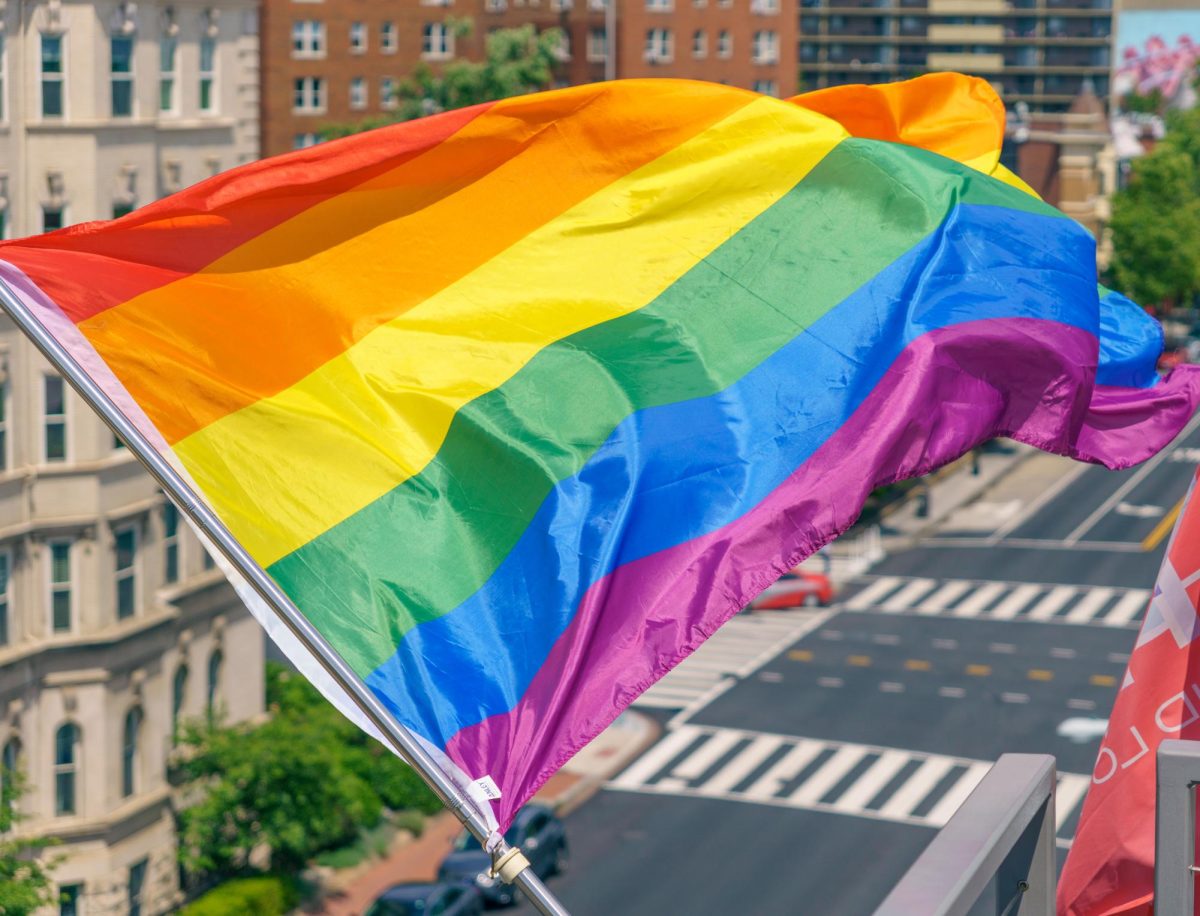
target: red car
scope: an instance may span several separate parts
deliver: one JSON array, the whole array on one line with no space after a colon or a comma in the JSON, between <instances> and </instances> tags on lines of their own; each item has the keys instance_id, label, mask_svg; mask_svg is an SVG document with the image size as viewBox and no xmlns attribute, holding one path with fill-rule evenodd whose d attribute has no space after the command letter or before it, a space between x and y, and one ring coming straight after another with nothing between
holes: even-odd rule
<instances>
[{"instance_id":1,"label":"red car","mask_svg":"<svg viewBox=\"0 0 1200 916\"><path fill-rule=\"evenodd\" d=\"M832 602L834 593L831 583L825 575L802 571L787 573L750 603L750 608L756 610L791 608L801 606L826 606Z\"/></svg>"}]
</instances>

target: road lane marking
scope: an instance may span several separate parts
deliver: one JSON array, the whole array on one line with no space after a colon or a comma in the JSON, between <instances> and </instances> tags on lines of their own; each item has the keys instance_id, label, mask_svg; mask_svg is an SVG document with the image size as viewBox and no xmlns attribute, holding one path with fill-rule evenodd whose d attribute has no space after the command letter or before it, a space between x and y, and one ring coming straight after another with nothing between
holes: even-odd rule
<instances>
[{"instance_id":1,"label":"road lane marking","mask_svg":"<svg viewBox=\"0 0 1200 916\"><path fill-rule=\"evenodd\" d=\"M1167 448L1159 452L1148 460L1115 492L1078 526L1063 539L1063 545L1074 546L1090 528L1106 515L1155 469L1170 456L1174 449ZM1183 439L1195 431L1200 422L1200 412L1185 427L1178 438Z\"/></svg>"},{"instance_id":2,"label":"road lane marking","mask_svg":"<svg viewBox=\"0 0 1200 916\"><path fill-rule=\"evenodd\" d=\"M789 798L794 804L803 805L816 803L840 782L867 754L867 749L861 746L845 745L837 750L816 772L799 787L790 794Z\"/></svg>"},{"instance_id":3,"label":"road lane marking","mask_svg":"<svg viewBox=\"0 0 1200 916\"><path fill-rule=\"evenodd\" d=\"M928 660L916 659L907 659L904 664L905 670L918 671L927 671L931 670L932 666Z\"/></svg>"},{"instance_id":4,"label":"road lane marking","mask_svg":"<svg viewBox=\"0 0 1200 916\"><path fill-rule=\"evenodd\" d=\"M1139 589L1130 591L1118 601L1116 605L1105 615L1101 622L1108 626L1120 626L1130 624L1145 608L1149 602L1150 594L1148 590Z\"/></svg>"},{"instance_id":5,"label":"road lane marking","mask_svg":"<svg viewBox=\"0 0 1200 916\"><path fill-rule=\"evenodd\" d=\"M968 664L965 669L965 673L970 676L984 677L990 675L992 671L990 665L978 664Z\"/></svg>"},{"instance_id":6,"label":"road lane marking","mask_svg":"<svg viewBox=\"0 0 1200 916\"><path fill-rule=\"evenodd\" d=\"M1053 680L1054 676L1053 671L1046 669L1030 669L1027 674L1028 679L1035 681L1047 682Z\"/></svg>"},{"instance_id":7,"label":"road lane marking","mask_svg":"<svg viewBox=\"0 0 1200 916\"><path fill-rule=\"evenodd\" d=\"M743 793L754 799L773 797L789 782L796 778L826 747L820 742L803 739L781 758L773 764L753 783Z\"/></svg>"},{"instance_id":8,"label":"road lane marking","mask_svg":"<svg viewBox=\"0 0 1200 916\"><path fill-rule=\"evenodd\" d=\"M1141 549L1146 552L1154 550L1170 531L1179 515L1186 497L1179 500L1175 505L1158 523L1155 527L1141 542Z\"/></svg>"},{"instance_id":9,"label":"road lane marking","mask_svg":"<svg viewBox=\"0 0 1200 916\"><path fill-rule=\"evenodd\" d=\"M972 594L957 605L950 613L956 617L976 617L987 606L991 604L1006 588L1005 584L992 582L982 585Z\"/></svg>"},{"instance_id":10,"label":"road lane marking","mask_svg":"<svg viewBox=\"0 0 1200 916\"><path fill-rule=\"evenodd\" d=\"M1111 675L1092 675L1089 679L1089 683L1095 686L1102 686L1106 687L1115 685L1116 681L1115 677Z\"/></svg>"},{"instance_id":11,"label":"road lane marking","mask_svg":"<svg viewBox=\"0 0 1200 916\"><path fill-rule=\"evenodd\" d=\"M1002 601L992 610L988 617L995 619L1012 619L1040 593L1041 588L1035 585L1025 584L1017 587Z\"/></svg>"},{"instance_id":12,"label":"road lane marking","mask_svg":"<svg viewBox=\"0 0 1200 916\"><path fill-rule=\"evenodd\" d=\"M690 755L670 772L672 776L688 781L694 781L704 774L722 757L746 738L742 733L730 730L718 733L703 744L699 750Z\"/></svg>"},{"instance_id":13,"label":"road lane marking","mask_svg":"<svg viewBox=\"0 0 1200 916\"><path fill-rule=\"evenodd\" d=\"M1012 704L1024 704L1029 702L1030 698L1028 694L1013 692L1005 692L1001 694L1001 701Z\"/></svg>"},{"instance_id":14,"label":"road lane marking","mask_svg":"<svg viewBox=\"0 0 1200 916\"><path fill-rule=\"evenodd\" d=\"M952 580L946 582L935 592L923 600L917 610L918 615L931 615L938 614L954 601L960 597L972 587L972 583L959 580Z\"/></svg>"},{"instance_id":15,"label":"road lane marking","mask_svg":"<svg viewBox=\"0 0 1200 916\"><path fill-rule=\"evenodd\" d=\"M934 648L951 651L957 650L958 646L958 641L953 639L938 638L932 640L932 645Z\"/></svg>"},{"instance_id":16,"label":"road lane marking","mask_svg":"<svg viewBox=\"0 0 1200 916\"><path fill-rule=\"evenodd\" d=\"M878 604L878 609L886 613L895 613L900 612L916 604L921 596L935 588L938 583L933 579L922 579L918 578L911 581L884 601Z\"/></svg>"},{"instance_id":17,"label":"road lane marking","mask_svg":"<svg viewBox=\"0 0 1200 916\"><path fill-rule=\"evenodd\" d=\"M834 677L821 677L816 681L819 686L831 688L841 688L844 684L843 679Z\"/></svg>"},{"instance_id":18,"label":"road lane marking","mask_svg":"<svg viewBox=\"0 0 1200 916\"><path fill-rule=\"evenodd\" d=\"M1076 649L1065 647L1057 647L1055 648L1051 648L1050 653L1051 657L1061 659L1074 659L1077 655Z\"/></svg>"},{"instance_id":19,"label":"road lane marking","mask_svg":"<svg viewBox=\"0 0 1200 916\"><path fill-rule=\"evenodd\" d=\"M1092 781L1089 777L1075 774L1062 774L1059 778L1055 794L1056 812L1056 825L1062 826L1073 812L1076 806L1080 804L1089 788Z\"/></svg>"},{"instance_id":20,"label":"road lane marking","mask_svg":"<svg viewBox=\"0 0 1200 916\"><path fill-rule=\"evenodd\" d=\"M1056 586L1030 610L1027 616L1032 620L1046 621L1054 617L1077 593L1077 589L1070 586Z\"/></svg>"},{"instance_id":21,"label":"road lane marking","mask_svg":"<svg viewBox=\"0 0 1200 916\"><path fill-rule=\"evenodd\" d=\"M1111 600L1115 593L1114 588L1102 587L1095 587L1089 589L1081 600L1076 603L1065 616L1064 619L1071 622L1085 622L1095 617L1098 611Z\"/></svg>"},{"instance_id":22,"label":"road lane marking","mask_svg":"<svg viewBox=\"0 0 1200 916\"><path fill-rule=\"evenodd\" d=\"M814 656L813 652L810 650L792 650L787 653L787 657L792 660L805 662L812 661Z\"/></svg>"},{"instance_id":23,"label":"road lane marking","mask_svg":"<svg viewBox=\"0 0 1200 916\"><path fill-rule=\"evenodd\" d=\"M836 630L821 630L818 634L819 638L832 641L842 640L844 638L844 634L840 631Z\"/></svg>"},{"instance_id":24,"label":"road lane marking","mask_svg":"<svg viewBox=\"0 0 1200 916\"><path fill-rule=\"evenodd\" d=\"M1036 515L1044 506L1055 498L1089 468L1081 463L1072 466L1070 470L1043 491L1020 512L1016 514L995 530L985 543L989 546L993 546L1026 521Z\"/></svg>"},{"instance_id":25,"label":"road lane marking","mask_svg":"<svg viewBox=\"0 0 1200 916\"><path fill-rule=\"evenodd\" d=\"M989 644L988 650L996 654L1013 654L1016 652L1016 648L1015 644L994 642Z\"/></svg>"},{"instance_id":26,"label":"road lane marking","mask_svg":"<svg viewBox=\"0 0 1200 916\"><path fill-rule=\"evenodd\" d=\"M779 736L759 735L730 761L719 770L717 774L706 782L707 787L711 792L722 793L732 790L735 786L743 782L774 753L783 745L785 739Z\"/></svg>"},{"instance_id":27,"label":"road lane marking","mask_svg":"<svg viewBox=\"0 0 1200 916\"><path fill-rule=\"evenodd\" d=\"M886 750L833 804L833 809L844 813L863 809L877 796L911 758L907 753L895 750Z\"/></svg>"},{"instance_id":28,"label":"road lane marking","mask_svg":"<svg viewBox=\"0 0 1200 916\"><path fill-rule=\"evenodd\" d=\"M901 641L899 634L872 634L871 641L876 644L893 646L899 644Z\"/></svg>"},{"instance_id":29,"label":"road lane marking","mask_svg":"<svg viewBox=\"0 0 1200 916\"><path fill-rule=\"evenodd\" d=\"M934 788L956 765L955 759L944 757L930 757L925 760L918 769L879 809L880 814L884 816L906 818L921 804Z\"/></svg>"},{"instance_id":30,"label":"road lane marking","mask_svg":"<svg viewBox=\"0 0 1200 916\"><path fill-rule=\"evenodd\" d=\"M866 655L849 655L846 660L847 665L855 667L870 667L872 663L871 657Z\"/></svg>"},{"instance_id":31,"label":"road lane marking","mask_svg":"<svg viewBox=\"0 0 1200 916\"><path fill-rule=\"evenodd\" d=\"M900 586L903 580L894 576L886 576L871 583L867 588L853 596L845 603L845 607L852 610L859 610L872 606L881 598Z\"/></svg>"},{"instance_id":32,"label":"road lane marking","mask_svg":"<svg viewBox=\"0 0 1200 916\"><path fill-rule=\"evenodd\" d=\"M966 693L965 688L944 686L939 688L938 692L940 696L958 699L964 698Z\"/></svg>"},{"instance_id":33,"label":"road lane marking","mask_svg":"<svg viewBox=\"0 0 1200 916\"><path fill-rule=\"evenodd\" d=\"M1126 664L1129 660L1131 656L1127 653L1122 653L1115 652L1107 654L1107 660L1115 664Z\"/></svg>"},{"instance_id":34,"label":"road lane marking","mask_svg":"<svg viewBox=\"0 0 1200 916\"><path fill-rule=\"evenodd\" d=\"M935 825L944 825L977 786L991 768L991 764L982 762L972 764L967 769L925 816Z\"/></svg>"},{"instance_id":35,"label":"road lane marking","mask_svg":"<svg viewBox=\"0 0 1200 916\"><path fill-rule=\"evenodd\" d=\"M616 785L637 785L647 781L659 772L704 733L697 727L685 725L670 732L615 780Z\"/></svg>"},{"instance_id":36,"label":"road lane marking","mask_svg":"<svg viewBox=\"0 0 1200 916\"><path fill-rule=\"evenodd\" d=\"M903 693L905 690L905 685L899 682L885 681L880 683L879 688L881 692L890 693Z\"/></svg>"},{"instance_id":37,"label":"road lane marking","mask_svg":"<svg viewBox=\"0 0 1200 916\"><path fill-rule=\"evenodd\" d=\"M1070 709L1091 711L1095 709L1097 705L1095 701L1091 700L1073 698L1067 700L1067 705Z\"/></svg>"}]
</instances>

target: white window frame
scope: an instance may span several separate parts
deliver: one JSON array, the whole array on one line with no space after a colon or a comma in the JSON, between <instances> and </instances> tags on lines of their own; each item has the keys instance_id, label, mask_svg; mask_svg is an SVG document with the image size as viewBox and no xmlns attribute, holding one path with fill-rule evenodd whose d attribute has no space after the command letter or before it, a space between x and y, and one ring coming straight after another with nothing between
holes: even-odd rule
<instances>
[{"instance_id":1,"label":"white window frame","mask_svg":"<svg viewBox=\"0 0 1200 916\"><path fill-rule=\"evenodd\" d=\"M39 84L39 118L44 119L67 119L67 102L66 79L67 73L66 32L46 32L39 33L38 50ZM60 68L57 73L48 73L42 69L44 61L42 50L45 39L55 39L59 41L59 58ZM58 114L46 115L45 110L45 86L48 81L59 84L60 102L60 110Z\"/></svg>"},{"instance_id":2,"label":"white window frame","mask_svg":"<svg viewBox=\"0 0 1200 916\"><path fill-rule=\"evenodd\" d=\"M165 34L160 36L159 43L158 114L179 114L179 98L178 61L179 43L177 37ZM163 67L163 51L168 42L173 48L171 55L171 69L166 71ZM163 88L166 83L170 83L170 107L163 107Z\"/></svg>"},{"instance_id":3,"label":"white window frame","mask_svg":"<svg viewBox=\"0 0 1200 916\"><path fill-rule=\"evenodd\" d=\"M508 6L507 0L485 0L485 12L502 12L506 10Z\"/></svg>"},{"instance_id":4,"label":"white window frame","mask_svg":"<svg viewBox=\"0 0 1200 916\"><path fill-rule=\"evenodd\" d=\"M588 61L595 62L607 61L608 55L608 32L606 28L589 28L586 55Z\"/></svg>"},{"instance_id":5,"label":"white window frame","mask_svg":"<svg viewBox=\"0 0 1200 916\"><path fill-rule=\"evenodd\" d=\"M349 49L351 54L357 55L366 54L369 44L369 31L368 24L364 21L354 21L350 23L349 36Z\"/></svg>"},{"instance_id":6,"label":"white window frame","mask_svg":"<svg viewBox=\"0 0 1200 916\"><path fill-rule=\"evenodd\" d=\"M0 548L0 619L2 623L0 627L0 646L12 645L13 639L13 634L12 630L13 618L11 611L13 605L12 591L13 553L11 547Z\"/></svg>"},{"instance_id":7,"label":"white window frame","mask_svg":"<svg viewBox=\"0 0 1200 916\"><path fill-rule=\"evenodd\" d=\"M695 59L702 59L706 58L708 53L707 32L703 29L697 29L693 31L692 42L692 57Z\"/></svg>"},{"instance_id":8,"label":"white window frame","mask_svg":"<svg viewBox=\"0 0 1200 916\"><path fill-rule=\"evenodd\" d=\"M398 82L396 78L391 76L382 76L380 79L380 86L379 90L380 106L383 110L396 110L399 106L399 100L396 95L398 86Z\"/></svg>"},{"instance_id":9,"label":"white window frame","mask_svg":"<svg viewBox=\"0 0 1200 916\"><path fill-rule=\"evenodd\" d=\"M674 4L673 0L645 0L645 8L647 12L656 12L667 13L672 12L674 8Z\"/></svg>"},{"instance_id":10,"label":"white window frame","mask_svg":"<svg viewBox=\"0 0 1200 916\"><path fill-rule=\"evenodd\" d=\"M137 114L137 98L135 76L137 43L133 34L127 35L120 34L109 36L109 77L110 91L109 95L110 107L110 116L114 118L134 118ZM129 72L119 72L114 69L114 63L113 44L118 41L127 41L129 45ZM115 93L118 83L127 83L129 87L129 111L118 115L115 110Z\"/></svg>"},{"instance_id":11,"label":"white window frame","mask_svg":"<svg viewBox=\"0 0 1200 916\"><path fill-rule=\"evenodd\" d=\"M671 29L663 27L655 27L646 30L644 56L646 61L653 63L665 63L673 60L673 33Z\"/></svg>"},{"instance_id":12,"label":"white window frame","mask_svg":"<svg viewBox=\"0 0 1200 916\"><path fill-rule=\"evenodd\" d=\"M445 60L453 58L454 54L455 40L453 29L445 22L426 22L422 29L422 52L421 57L426 60Z\"/></svg>"},{"instance_id":13,"label":"white window frame","mask_svg":"<svg viewBox=\"0 0 1200 916\"><path fill-rule=\"evenodd\" d=\"M778 83L774 80L766 79L768 80L755 80L752 87L753 91L773 97L779 97L779 91Z\"/></svg>"},{"instance_id":14,"label":"white window frame","mask_svg":"<svg viewBox=\"0 0 1200 916\"><path fill-rule=\"evenodd\" d=\"M368 106L368 99L369 93L365 77L359 76L351 78L349 82L349 108L356 111L365 110Z\"/></svg>"},{"instance_id":15,"label":"white window frame","mask_svg":"<svg viewBox=\"0 0 1200 916\"><path fill-rule=\"evenodd\" d=\"M381 52L385 54L395 54L398 50L398 30L396 22L391 20L381 22L380 31Z\"/></svg>"},{"instance_id":16,"label":"white window frame","mask_svg":"<svg viewBox=\"0 0 1200 916\"><path fill-rule=\"evenodd\" d=\"M293 138L293 149L305 149L316 145L321 142L319 135L315 132L296 133Z\"/></svg>"},{"instance_id":17,"label":"white window frame","mask_svg":"<svg viewBox=\"0 0 1200 916\"><path fill-rule=\"evenodd\" d=\"M326 55L326 30L324 21L316 19L297 19L292 21L291 46L291 59L323 59Z\"/></svg>"},{"instance_id":18,"label":"white window frame","mask_svg":"<svg viewBox=\"0 0 1200 916\"><path fill-rule=\"evenodd\" d=\"M200 54L198 60L197 108L201 113L208 114L216 113L219 109L219 102L217 73L219 69L217 62L219 45L215 38L204 34L199 41ZM203 50L206 45L212 48L212 52L208 70L203 68L204 55ZM201 103L203 99L203 87L207 81L209 107L204 107Z\"/></svg>"},{"instance_id":19,"label":"white window frame","mask_svg":"<svg viewBox=\"0 0 1200 916\"><path fill-rule=\"evenodd\" d=\"M759 30L754 33L752 41L752 59L755 64L776 64L779 59L779 48L778 33L773 30Z\"/></svg>"},{"instance_id":20,"label":"white window frame","mask_svg":"<svg viewBox=\"0 0 1200 916\"><path fill-rule=\"evenodd\" d=\"M164 504L162 516L163 534L162 538L163 558L163 582L167 585L178 583L183 578L182 547L183 540L180 536L180 531L182 520L182 515L174 504L168 501ZM169 576L171 549L174 548L174 577ZM174 517L174 533L169 532L167 521L168 517Z\"/></svg>"},{"instance_id":21,"label":"white window frame","mask_svg":"<svg viewBox=\"0 0 1200 916\"><path fill-rule=\"evenodd\" d=\"M717 46L717 57L721 59L729 59L733 53L733 39L732 34L727 30L722 30L718 35Z\"/></svg>"},{"instance_id":22,"label":"white window frame","mask_svg":"<svg viewBox=\"0 0 1200 916\"><path fill-rule=\"evenodd\" d=\"M42 376L41 396L42 400L41 423L40 464L56 464L70 461L71 455L69 436L70 425L69 420L70 408L66 382L62 377L52 373L47 373ZM48 431L52 424L61 425L63 440L63 457L49 458L48 453L49 436ZM62 388L62 413L51 415L48 411L47 385L56 382Z\"/></svg>"},{"instance_id":23,"label":"white window frame","mask_svg":"<svg viewBox=\"0 0 1200 916\"><path fill-rule=\"evenodd\" d=\"M74 585L77 578L75 551L75 538L54 538L46 540L46 569L48 624L49 635L70 634L76 632L77 612L76 590ZM68 599L67 608L69 626L63 630L55 628L54 612L56 588L65 586ZM67 579L63 582L56 582L54 578L54 550L55 546L65 546L67 551Z\"/></svg>"},{"instance_id":24,"label":"white window frame","mask_svg":"<svg viewBox=\"0 0 1200 916\"><path fill-rule=\"evenodd\" d=\"M4 34L0 32L0 123L8 121L8 108L6 90L8 84L7 73L7 62L8 58L7 47Z\"/></svg>"},{"instance_id":25,"label":"white window frame","mask_svg":"<svg viewBox=\"0 0 1200 916\"><path fill-rule=\"evenodd\" d=\"M759 15L777 15L780 11L780 7L779 0L751 0L750 5L751 13Z\"/></svg>"},{"instance_id":26,"label":"white window frame","mask_svg":"<svg viewBox=\"0 0 1200 916\"><path fill-rule=\"evenodd\" d=\"M139 575L139 537L137 524L128 524L113 529L114 587L114 606L115 616L118 621L136 618L140 606ZM128 567L120 567L119 541L120 537L127 534L132 536L132 561ZM132 602L129 613L122 615L120 598L122 583L127 579L132 581Z\"/></svg>"},{"instance_id":27,"label":"white window frame","mask_svg":"<svg viewBox=\"0 0 1200 916\"><path fill-rule=\"evenodd\" d=\"M292 111L296 114L320 114L326 112L326 82L324 77L316 76L301 76L293 78L293 104Z\"/></svg>"}]
</instances>

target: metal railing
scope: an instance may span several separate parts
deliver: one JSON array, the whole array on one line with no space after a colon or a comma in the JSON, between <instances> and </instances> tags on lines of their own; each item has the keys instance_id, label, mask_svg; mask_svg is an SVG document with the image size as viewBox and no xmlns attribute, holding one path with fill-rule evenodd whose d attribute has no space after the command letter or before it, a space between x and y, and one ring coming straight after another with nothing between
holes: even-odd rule
<instances>
[{"instance_id":1,"label":"metal railing","mask_svg":"<svg viewBox=\"0 0 1200 916\"><path fill-rule=\"evenodd\" d=\"M1004 754L941 830L877 910L875 916L966 916L970 914L993 914L997 916L1053 916L1056 872L1055 817L1055 760L1049 755Z\"/></svg>"},{"instance_id":2,"label":"metal railing","mask_svg":"<svg viewBox=\"0 0 1200 916\"><path fill-rule=\"evenodd\" d=\"M1155 912L1163 916L1194 913L1194 892L1197 869L1195 864L1196 800L1195 789L1200 780L1200 741L1165 740L1158 746L1157 759L1155 896Z\"/></svg>"}]
</instances>

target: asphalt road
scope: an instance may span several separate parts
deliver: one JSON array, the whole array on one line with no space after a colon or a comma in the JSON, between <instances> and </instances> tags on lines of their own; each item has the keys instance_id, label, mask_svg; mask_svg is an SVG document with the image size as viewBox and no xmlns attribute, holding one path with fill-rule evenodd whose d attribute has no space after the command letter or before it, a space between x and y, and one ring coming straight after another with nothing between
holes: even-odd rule
<instances>
[{"instance_id":1,"label":"asphalt road","mask_svg":"<svg viewBox=\"0 0 1200 916\"><path fill-rule=\"evenodd\" d=\"M1173 511L1200 459L1199 423L1160 458L1130 471L1112 472L1065 463L1049 487L1011 499L988 531L934 532L913 548L893 553L841 596L837 611L751 672L682 712L654 710L668 726L662 739L566 823L572 844L572 871L549 882L575 916L687 914L870 914L996 758L1004 752L1051 753L1059 760L1059 850L1068 848L1103 728L1158 567Z\"/></svg>"}]
</instances>

